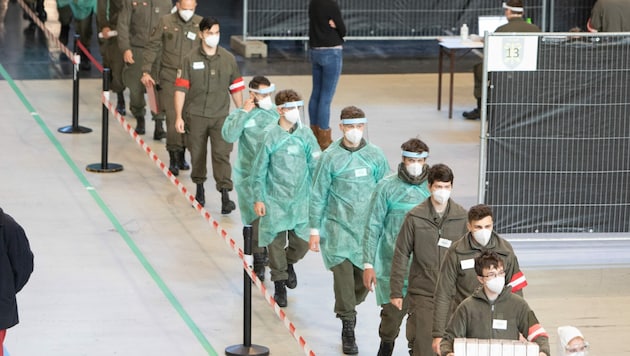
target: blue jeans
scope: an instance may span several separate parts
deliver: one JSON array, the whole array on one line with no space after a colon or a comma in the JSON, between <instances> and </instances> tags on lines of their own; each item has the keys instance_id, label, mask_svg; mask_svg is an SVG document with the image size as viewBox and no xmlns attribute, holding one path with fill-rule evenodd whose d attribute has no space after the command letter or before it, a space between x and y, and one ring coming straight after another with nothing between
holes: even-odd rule
<instances>
[{"instance_id":1,"label":"blue jeans","mask_svg":"<svg viewBox=\"0 0 630 356\"><path fill-rule=\"evenodd\" d=\"M329 129L330 107L342 68L342 48L324 48L322 49L311 49L310 54L312 65L312 91L309 102L308 108L310 124L319 126L322 129Z\"/></svg>"}]
</instances>

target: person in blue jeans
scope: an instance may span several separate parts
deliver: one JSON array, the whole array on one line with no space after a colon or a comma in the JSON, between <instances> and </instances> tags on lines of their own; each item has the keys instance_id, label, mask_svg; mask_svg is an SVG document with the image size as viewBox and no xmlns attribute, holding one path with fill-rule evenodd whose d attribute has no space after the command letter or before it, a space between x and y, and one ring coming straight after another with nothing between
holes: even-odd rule
<instances>
[{"instance_id":1,"label":"person in blue jeans","mask_svg":"<svg viewBox=\"0 0 630 356\"><path fill-rule=\"evenodd\" d=\"M310 126L322 150L324 150L332 143L331 130L329 126L330 112L330 107L342 68L342 45L347 31L338 5L335 0L311 0L309 6L309 35L310 57L312 64L312 91L308 106Z\"/></svg>"}]
</instances>

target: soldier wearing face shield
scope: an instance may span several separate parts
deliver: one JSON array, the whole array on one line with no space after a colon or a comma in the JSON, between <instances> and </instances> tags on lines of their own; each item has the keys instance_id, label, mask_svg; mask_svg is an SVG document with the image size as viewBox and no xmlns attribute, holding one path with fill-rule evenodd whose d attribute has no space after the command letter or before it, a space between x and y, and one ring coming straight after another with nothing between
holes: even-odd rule
<instances>
[{"instance_id":1,"label":"soldier wearing face shield","mask_svg":"<svg viewBox=\"0 0 630 356\"><path fill-rule=\"evenodd\" d=\"M371 199L368 224L366 228L363 243L363 257L364 267L363 278L364 286L371 291L375 288L377 304L381 306L381 321L379 329L381 344L378 352L379 356L392 354L395 340L399 333L400 326L406 312L406 302L402 310L395 308L390 302L390 274L395 242L406 214L413 208L431 195L426 182L430 167L425 163L429 153L429 147L422 141L418 139L411 139L402 144L402 161L398 167L398 172L387 177L379 182Z\"/></svg>"},{"instance_id":2,"label":"soldier wearing face shield","mask_svg":"<svg viewBox=\"0 0 630 356\"><path fill-rule=\"evenodd\" d=\"M282 90L274 97L279 117L277 125L266 126L262 142L256 147L257 152L251 171L251 182L253 190L254 211L259 218L258 241L260 247L267 247L269 254L269 266L271 270L271 279L275 285L274 299L280 307L287 307L287 287L292 289L297 287L297 277L293 265L303 258L308 251L308 204L312 181L312 176L321 152L316 139L311 130L300 122L300 109L304 106L301 98L294 90Z\"/></svg>"},{"instance_id":3,"label":"soldier wearing face shield","mask_svg":"<svg viewBox=\"0 0 630 356\"><path fill-rule=\"evenodd\" d=\"M466 233L466 210L450 198L454 179L453 171L445 164L436 164L430 168L427 179L430 197L409 211L401 225L396 239L391 266L391 279L390 304L383 307L383 315L394 316L407 312L408 314L406 327L408 346L413 355L433 355L432 338L433 296L440 266L451 243L461 238ZM394 344L389 342L392 336L386 332L381 335L382 341L381 348L385 351L380 355L390 355ZM390 326L389 333L393 331Z\"/></svg>"},{"instance_id":4,"label":"soldier wearing face shield","mask_svg":"<svg viewBox=\"0 0 630 356\"><path fill-rule=\"evenodd\" d=\"M572 326L561 326L557 328L558 338L558 345L559 351L558 355L563 356L588 356L589 344L584 337L580 330Z\"/></svg>"},{"instance_id":5,"label":"soldier wearing face shield","mask_svg":"<svg viewBox=\"0 0 630 356\"><path fill-rule=\"evenodd\" d=\"M279 114L271 98L276 86L263 76L256 76L249 83L250 96L244 103L243 107L232 111L225 121L222 128L222 136L226 142L231 143L238 141L238 155L232 170L232 177L236 191L243 224L252 226L252 238L254 265L254 270L260 280L264 281L265 264L267 259L266 248L258 246L258 228L259 218L253 209L254 201L252 186L250 179L252 171L252 165L257 152L257 148L263 137L265 128L271 124L278 124Z\"/></svg>"},{"instance_id":6,"label":"soldier wearing face shield","mask_svg":"<svg viewBox=\"0 0 630 356\"><path fill-rule=\"evenodd\" d=\"M358 353L354 332L356 321L356 308L366 297L368 290L363 284L363 230L367 224L370 198L379 181L391 170L382 150L363 138L367 120L363 111L357 107L351 106L342 109L340 128L344 135L330 145L322 155L315 174L309 212L310 216L311 235L309 244L312 251L319 251L321 242L322 255L326 268L332 271L334 280L335 305L334 310L336 316L342 320L342 337L343 351L346 355Z\"/></svg>"},{"instance_id":7,"label":"soldier wearing face shield","mask_svg":"<svg viewBox=\"0 0 630 356\"><path fill-rule=\"evenodd\" d=\"M480 284L475 271L475 258L484 251L495 251L503 261L506 281L511 288L512 292L522 296L522 289L527 286L527 281L519 266L518 260L510 243L501 237L493 231L493 217L491 207L481 204L471 207L468 212L467 234L449 247L440 268L439 276L434 295L433 332L433 350L439 354L440 342L445 332L447 323L453 311L465 298L469 297Z\"/></svg>"}]
</instances>

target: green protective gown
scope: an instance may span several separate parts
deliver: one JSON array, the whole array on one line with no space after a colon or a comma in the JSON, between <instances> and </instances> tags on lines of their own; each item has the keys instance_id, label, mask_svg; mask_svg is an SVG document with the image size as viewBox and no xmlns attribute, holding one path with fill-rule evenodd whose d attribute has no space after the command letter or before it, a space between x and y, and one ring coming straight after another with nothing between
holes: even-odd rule
<instances>
[{"instance_id":1,"label":"green protective gown","mask_svg":"<svg viewBox=\"0 0 630 356\"><path fill-rule=\"evenodd\" d=\"M225 141L232 143L238 140L238 151L236 161L232 168L232 179L237 193L240 212L242 221L244 225L251 224L257 217L253 209L254 201L252 186L250 179L252 169L252 165L256 156L258 144L262 141L265 127L278 122L279 116L274 106L271 110L266 110L259 108L255 108L248 113L241 109L234 110L225 120L221 133Z\"/></svg>"},{"instance_id":2,"label":"green protective gown","mask_svg":"<svg viewBox=\"0 0 630 356\"><path fill-rule=\"evenodd\" d=\"M362 246L363 234L367 221L370 198L378 182L390 171L388 162L382 150L376 146L368 143L363 147L353 152L341 146L342 138L335 142L322 154L315 173L310 209L310 227L319 229L320 235L320 245L325 266L329 269L337 265L347 259L359 268L363 269L363 250Z\"/></svg>"},{"instance_id":3,"label":"green protective gown","mask_svg":"<svg viewBox=\"0 0 630 356\"><path fill-rule=\"evenodd\" d=\"M419 177L424 177L415 185L401 178L400 173L386 177L377 186L370 203L368 223L365 229L363 245L363 261L373 265L377 280L375 291L377 305L387 304L390 300L390 278L391 266L397 237L406 214L414 207L427 199L430 195L426 179L427 166L425 164L424 173ZM405 279L403 291L406 295L407 279Z\"/></svg>"},{"instance_id":4,"label":"green protective gown","mask_svg":"<svg viewBox=\"0 0 630 356\"><path fill-rule=\"evenodd\" d=\"M253 194L254 202L260 201L265 203L266 215L260 218L259 229L259 247L268 246L280 231L294 230L297 236L307 241L309 240L308 217L309 199L312 181L312 176L321 152L317 141L310 128L298 125L296 130L290 133L283 129L278 125L269 125L265 130L263 141L257 148L257 154L252 169Z\"/></svg>"}]
</instances>

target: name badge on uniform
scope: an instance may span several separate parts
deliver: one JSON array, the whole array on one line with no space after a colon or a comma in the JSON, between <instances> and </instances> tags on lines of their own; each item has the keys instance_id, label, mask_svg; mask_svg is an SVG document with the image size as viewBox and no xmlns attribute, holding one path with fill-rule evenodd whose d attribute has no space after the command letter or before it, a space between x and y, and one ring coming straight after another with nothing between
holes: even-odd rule
<instances>
[{"instance_id":1,"label":"name badge on uniform","mask_svg":"<svg viewBox=\"0 0 630 356\"><path fill-rule=\"evenodd\" d=\"M299 147L296 145L291 145L287 147L287 150L289 154L297 154L299 151Z\"/></svg>"},{"instance_id":2,"label":"name badge on uniform","mask_svg":"<svg viewBox=\"0 0 630 356\"><path fill-rule=\"evenodd\" d=\"M440 238L438 241L438 246L446 248L449 248L451 246L452 242L451 240L445 239L444 238Z\"/></svg>"},{"instance_id":3,"label":"name badge on uniform","mask_svg":"<svg viewBox=\"0 0 630 356\"><path fill-rule=\"evenodd\" d=\"M461 267L463 270L468 269L474 268L474 263L475 265L474 259L466 259L468 260L464 260L460 261Z\"/></svg>"},{"instance_id":4,"label":"name badge on uniform","mask_svg":"<svg viewBox=\"0 0 630 356\"><path fill-rule=\"evenodd\" d=\"M158 7L156 7L154 11L155 11L156 15L158 13L160 13L160 8Z\"/></svg>"},{"instance_id":5,"label":"name badge on uniform","mask_svg":"<svg viewBox=\"0 0 630 356\"><path fill-rule=\"evenodd\" d=\"M360 177L367 176L367 169L365 168L358 168L360 169L355 169L355 177Z\"/></svg>"},{"instance_id":6,"label":"name badge on uniform","mask_svg":"<svg viewBox=\"0 0 630 356\"><path fill-rule=\"evenodd\" d=\"M205 68L205 63L203 62L193 62L192 68L196 70L203 69Z\"/></svg>"},{"instance_id":7,"label":"name badge on uniform","mask_svg":"<svg viewBox=\"0 0 630 356\"><path fill-rule=\"evenodd\" d=\"M250 120L246 121L244 127L247 128L248 128L256 126L256 122L255 119L248 119Z\"/></svg>"},{"instance_id":8,"label":"name badge on uniform","mask_svg":"<svg viewBox=\"0 0 630 356\"><path fill-rule=\"evenodd\" d=\"M492 327L493 329L506 330L507 328L507 320L495 319L493 319Z\"/></svg>"},{"instance_id":9,"label":"name badge on uniform","mask_svg":"<svg viewBox=\"0 0 630 356\"><path fill-rule=\"evenodd\" d=\"M186 36L189 39L194 41L195 40L197 35L195 34L197 33L191 32L189 31Z\"/></svg>"}]
</instances>

